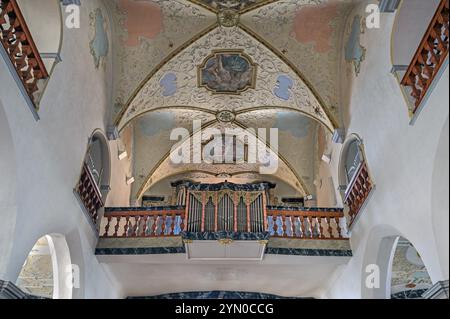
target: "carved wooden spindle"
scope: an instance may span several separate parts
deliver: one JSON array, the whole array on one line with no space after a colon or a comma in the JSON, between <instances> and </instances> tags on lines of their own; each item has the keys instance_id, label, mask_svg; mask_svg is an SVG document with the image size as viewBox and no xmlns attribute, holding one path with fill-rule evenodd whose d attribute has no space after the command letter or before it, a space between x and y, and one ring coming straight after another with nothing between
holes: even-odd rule
<instances>
[{"instance_id":1,"label":"carved wooden spindle","mask_svg":"<svg viewBox=\"0 0 450 319\"><path fill-rule=\"evenodd\" d=\"M113 217L109 216L107 218L107 222L104 229L105 229L103 236L105 237L108 236L109 231L110 227L110 225L112 218Z\"/></svg>"},{"instance_id":2,"label":"carved wooden spindle","mask_svg":"<svg viewBox=\"0 0 450 319\"><path fill-rule=\"evenodd\" d=\"M340 225L340 221L339 217L335 217L336 227L336 229L338 236L337 238L341 238L342 237L341 230L342 232Z\"/></svg>"},{"instance_id":3,"label":"carved wooden spindle","mask_svg":"<svg viewBox=\"0 0 450 319\"><path fill-rule=\"evenodd\" d=\"M320 236L320 238L324 239L326 238L324 232L323 222L323 218L322 217L318 217L317 219L319 224Z\"/></svg>"},{"instance_id":4,"label":"carved wooden spindle","mask_svg":"<svg viewBox=\"0 0 450 319\"><path fill-rule=\"evenodd\" d=\"M176 216L175 212L172 212L171 214L172 218L172 222L170 235L174 235L175 234L176 220Z\"/></svg>"},{"instance_id":5,"label":"carved wooden spindle","mask_svg":"<svg viewBox=\"0 0 450 319\"><path fill-rule=\"evenodd\" d=\"M278 236L278 227L277 220L278 222L278 218L274 213L273 218L273 226L274 236Z\"/></svg>"}]
</instances>

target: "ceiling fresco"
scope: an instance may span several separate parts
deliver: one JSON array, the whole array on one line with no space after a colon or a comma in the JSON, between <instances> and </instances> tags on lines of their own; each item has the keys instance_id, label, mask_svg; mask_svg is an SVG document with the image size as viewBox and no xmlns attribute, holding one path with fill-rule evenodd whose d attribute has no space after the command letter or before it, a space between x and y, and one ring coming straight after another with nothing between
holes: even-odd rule
<instances>
[{"instance_id":1,"label":"ceiling fresco","mask_svg":"<svg viewBox=\"0 0 450 319\"><path fill-rule=\"evenodd\" d=\"M214 12L218 12L222 10L235 10L241 13L254 9L262 5L272 2L277 0L191 0L191 2L198 4Z\"/></svg>"},{"instance_id":2,"label":"ceiling fresco","mask_svg":"<svg viewBox=\"0 0 450 319\"><path fill-rule=\"evenodd\" d=\"M152 71L171 57L177 50L188 42L196 35L216 24L217 20L216 15L201 7L184 0L151 0L109 0L104 2L109 11L113 22L115 61L114 93L115 113L119 111L146 78Z\"/></svg>"},{"instance_id":3,"label":"ceiling fresco","mask_svg":"<svg viewBox=\"0 0 450 319\"><path fill-rule=\"evenodd\" d=\"M302 74L318 94L334 118L339 122L340 118L339 109L340 103L339 68L342 52L342 36L347 22L347 18L353 8L355 1L349 0L280 0L244 14L240 18L240 22L248 31L256 34L258 38L278 52Z\"/></svg>"},{"instance_id":4,"label":"ceiling fresco","mask_svg":"<svg viewBox=\"0 0 450 319\"><path fill-rule=\"evenodd\" d=\"M141 89L123 115L119 123L119 129L123 127L139 115L158 107L168 107L176 105L183 106L194 106L217 111L223 110L238 111L267 105L285 107L290 107L303 112L318 120L333 132L334 126L327 114L314 94L298 75L269 49L242 30L235 28L222 29L217 28L198 40L183 51L174 59L165 64ZM209 59L211 54L219 50L241 50L253 60L258 66L255 89L246 90L239 95L229 94L214 95L207 89L198 85L198 66L204 65L204 61ZM295 80L288 100L280 98L273 91L280 87L279 78L280 74L286 75ZM177 91L171 96L162 95L164 89L160 83L167 73L172 73L176 75L176 80Z\"/></svg>"},{"instance_id":5,"label":"ceiling fresco","mask_svg":"<svg viewBox=\"0 0 450 319\"><path fill-rule=\"evenodd\" d=\"M105 2L113 34L109 42L112 49L114 76L113 88L114 120L122 135L126 134L128 147L132 148L133 173L136 179L131 196L137 199L158 182L176 174L185 174L203 180L238 179L242 181L264 179L254 164L234 165L187 164L174 167L167 157L175 141L169 140L171 129L182 126L192 132L192 120L200 119L203 125L211 127L278 128L280 137L279 147L281 163L276 177L294 189L299 194L314 194L319 155L318 132L329 135L341 124L341 88L339 73L345 54L345 41L351 44L358 43L358 36L353 41L343 34L352 26L349 17L356 0L114 0Z\"/></svg>"},{"instance_id":6,"label":"ceiling fresco","mask_svg":"<svg viewBox=\"0 0 450 319\"><path fill-rule=\"evenodd\" d=\"M260 167L266 164L259 161L258 156L255 164L247 162L243 163L225 164L209 164L205 162L199 163L175 164L167 153L166 157L149 173L141 187L136 194L136 198L140 198L147 190L157 183L169 177L184 173L202 173L216 177L220 179L226 178L231 179L233 176L245 174L255 174L260 176L259 180L264 180L266 175L260 174ZM309 194L296 173L292 169L288 163L281 158L278 164L278 169L275 174L266 176L274 176L289 185L302 195L307 195ZM216 122L208 127L218 129L224 133L226 128L237 129L241 127L236 124L227 124ZM192 155L196 151L193 144L190 139L180 144L172 152L178 152L187 142ZM257 141L259 149L266 146L262 141ZM270 157L275 157L274 151L270 150Z\"/></svg>"}]
</instances>

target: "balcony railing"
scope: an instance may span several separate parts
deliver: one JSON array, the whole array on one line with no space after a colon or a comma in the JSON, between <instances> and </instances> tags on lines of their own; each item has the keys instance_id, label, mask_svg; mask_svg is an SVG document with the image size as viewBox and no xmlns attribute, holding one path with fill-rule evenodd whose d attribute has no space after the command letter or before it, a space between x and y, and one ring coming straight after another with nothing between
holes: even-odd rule
<instances>
[{"instance_id":1,"label":"balcony railing","mask_svg":"<svg viewBox=\"0 0 450 319\"><path fill-rule=\"evenodd\" d=\"M198 221L193 221L186 223L186 208L177 206L172 207L106 208L100 228L100 237L105 238L130 238L163 237L180 236L183 231L189 231L189 229L200 230L201 225L206 223L205 217ZM347 239L340 225L345 225L344 216L342 209L298 208L269 207L267 209L267 226L259 231L266 231L275 237L306 239ZM240 218L247 226L247 220L242 213L232 218L241 224Z\"/></svg>"},{"instance_id":2,"label":"balcony railing","mask_svg":"<svg viewBox=\"0 0 450 319\"><path fill-rule=\"evenodd\" d=\"M99 216L99 211L104 205L101 192L95 181L94 177L91 172L87 164L84 164L82 170L80 178L75 190L80 200L95 227L97 224Z\"/></svg>"},{"instance_id":3,"label":"balcony railing","mask_svg":"<svg viewBox=\"0 0 450 319\"><path fill-rule=\"evenodd\" d=\"M345 198L344 203L349 209L349 218L348 223L350 228L355 221L358 215L361 211L365 205L374 187L374 185L370 176L367 165L365 161L362 161L352 181L347 189Z\"/></svg>"},{"instance_id":4,"label":"balcony railing","mask_svg":"<svg viewBox=\"0 0 450 319\"><path fill-rule=\"evenodd\" d=\"M274 237L290 238L309 239L329 239L336 240L347 239L346 235L340 225L345 225L344 218L344 214L342 209L328 209L315 208L313 209L297 208L268 207L267 213L268 217L268 232Z\"/></svg>"},{"instance_id":5,"label":"balcony railing","mask_svg":"<svg viewBox=\"0 0 450 319\"><path fill-rule=\"evenodd\" d=\"M142 238L149 237L162 237L179 236L184 229L185 217L185 207L150 207L148 208L106 208L102 223L101 224L100 235L104 238L117 238L138 237Z\"/></svg>"},{"instance_id":6,"label":"balcony railing","mask_svg":"<svg viewBox=\"0 0 450 319\"><path fill-rule=\"evenodd\" d=\"M449 0L442 0L413 58L401 83L402 85L407 87L411 92L414 106L412 110L413 115L417 112L428 92L435 78L438 74L448 55L449 45Z\"/></svg>"},{"instance_id":7,"label":"balcony railing","mask_svg":"<svg viewBox=\"0 0 450 319\"><path fill-rule=\"evenodd\" d=\"M0 41L4 48L11 62L14 67L23 86L34 106L37 110L35 95L39 90L39 80L48 78L48 73L43 62L19 7L16 0L0 0Z\"/></svg>"}]
</instances>

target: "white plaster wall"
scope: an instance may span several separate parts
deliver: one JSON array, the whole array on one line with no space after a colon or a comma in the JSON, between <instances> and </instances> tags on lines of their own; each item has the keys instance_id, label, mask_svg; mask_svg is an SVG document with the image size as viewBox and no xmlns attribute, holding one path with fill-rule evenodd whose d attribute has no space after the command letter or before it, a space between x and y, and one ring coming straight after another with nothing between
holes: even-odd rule
<instances>
[{"instance_id":1,"label":"white plaster wall","mask_svg":"<svg viewBox=\"0 0 450 319\"><path fill-rule=\"evenodd\" d=\"M73 193L73 188L78 180L89 137L95 129L106 130L108 110L111 104L111 81L112 63L109 55L106 66L96 70L89 46L89 14L102 3L96 0L82 1L81 14L81 29L64 30L64 40L62 48L62 63L56 66L40 105L40 121L36 122L33 117L10 74L3 59L0 59L0 100L10 126L14 150L6 143L6 149L16 157L18 198L16 215L10 210L5 211L1 208L2 228L0 246L0 278L15 282L23 263L36 240L46 234L58 233L65 236L70 250L72 262L80 267L81 287L73 291L74 298L108 298L121 297L120 288L113 278L108 275L108 270L98 262L94 254L96 238ZM128 204L129 190L125 184L125 173L117 159L117 146L115 142L110 145L112 155L113 188L111 195L117 199L111 202L122 205ZM1 124L5 123L0 115ZM2 179L1 185L2 191L4 187ZM15 206L8 202L8 207ZM7 232L3 234L3 226Z\"/></svg>"},{"instance_id":2,"label":"white plaster wall","mask_svg":"<svg viewBox=\"0 0 450 319\"><path fill-rule=\"evenodd\" d=\"M59 0L18 0L18 4L27 24L37 48L40 53L59 53L62 39L62 14ZM43 59L43 60L48 72L50 73L54 64L54 59Z\"/></svg>"},{"instance_id":3,"label":"white plaster wall","mask_svg":"<svg viewBox=\"0 0 450 319\"><path fill-rule=\"evenodd\" d=\"M440 0L403 0L398 10L397 21L393 28L393 42L392 55L395 64L400 65L409 65L417 49L418 45L422 39L429 24L435 13L437 8L440 4Z\"/></svg>"},{"instance_id":4,"label":"white plaster wall","mask_svg":"<svg viewBox=\"0 0 450 319\"><path fill-rule=\"evenodd\" d=\"M406 102L395 79L390 73L391 66L390 51L390 36L395 14L383 14L380 29L367 30L362 37L362 43L367 49L366 59L363 63L360 75L354 80L349 112L351 116L347 129L347 135L355 133L362 137L365 146L368 163L376 185L373 195L352 232L351 242L354 255L347 267L337 271L324 298L362 298L380 297L382 292L365 288L363 273L367 264L378 263L383 272L384 266L380 264L380 257L386 250L383 239L390 238L401 235L411 241L421 256L429 272L433 282L448 279L448 181L448 146L442 150L443 141L448 141L449 93L448 95L449 75L447 69L434 90L423 111L419 116L414 126L410 126ZM340 146L335 146L333 158L339 159ZM333 175L337 182L337 169Z\"/></svg>"}]
</instances>

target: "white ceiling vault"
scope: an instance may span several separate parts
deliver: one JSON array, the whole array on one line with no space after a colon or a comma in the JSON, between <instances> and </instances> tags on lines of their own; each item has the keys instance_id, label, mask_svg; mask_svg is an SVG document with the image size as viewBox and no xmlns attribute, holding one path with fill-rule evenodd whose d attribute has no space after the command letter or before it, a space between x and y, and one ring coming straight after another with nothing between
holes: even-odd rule
<instances>
[{"instance_id":1,"label":"white ceiling vault","mask_svg":"<svg viewBox=\"0 0 450 319\"><path fill-rule=\"evenodd\" d=\"M202 119L204 127L215 127L223 130L227 127L258 128L279 127L280 135L279 147L280 165L276 177L297 191L299 195L314 194L314 180L316 176L316 163L322 155L317 153L318 131L324 129L329 133L341 125L339 72L345 26L354 1L350 0L130 0L105 1L113 27L114 66L115 122L121 132L132 131L133 167L136 182L133 186L133 196L136 200L158 182L179 174L203 176L211 183L211 176L216 176L219 183L224 175L232 178L247 176L249 180L263 180L254 164L232 165L188 164L175 167L169 161L170 149L176 143L169 140L171 129L182 126L192 132L192 119ZM220 121L217 115L226 110L232 114L233 121L226 123Z\"/></svg>"}]
</instances>

